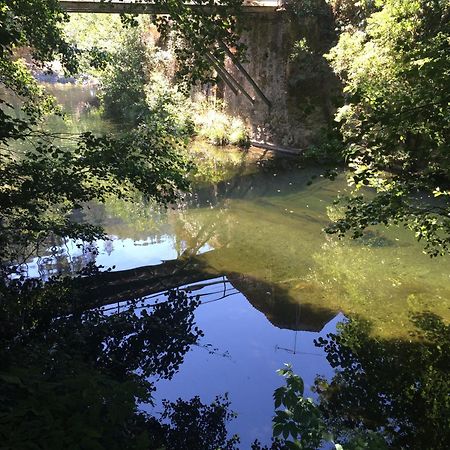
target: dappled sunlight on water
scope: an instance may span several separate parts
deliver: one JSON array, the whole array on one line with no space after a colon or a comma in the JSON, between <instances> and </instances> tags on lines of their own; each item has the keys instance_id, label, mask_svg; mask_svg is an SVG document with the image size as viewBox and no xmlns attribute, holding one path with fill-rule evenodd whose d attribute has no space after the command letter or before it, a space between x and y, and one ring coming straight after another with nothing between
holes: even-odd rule
<instances>
[{"instance_id":1,"label":"dappled sunlight on water","mask_svg":"<svg viewBox=\"0 0 450 450\"><path fill-rule=\"evenodd\" d=\"M324 349L315 345L314 340L336 330L337 324L352 318L371 325L364 328L364 339L384 342L392 355L396 347L411 346L424 341L424 336L416 334L417 318L425 313L447 324L450 318L450 261L446 259L429 259L410 232L396 227L369 229L362 238L341 240L325 234L323 228L340 212L331 205L336 195L347 192L345 174L341 173L335 181L324 179L321 168L303 168L295 158L272 161L253 153L247 156L229 151L222 159L220 151L214 150L208 163L208 150L203 150L204 169L197 172L193 190L177 204L165 210L143 202L134 205L111 198L105 205L93 204L75 219L103 225L111 238L92 244L77 242L52 242L45 254L28 262L28 275L45 278L58 272L71 273L92 262L113 270L97 281L92 281L87 295L102 300L123 301L134 295L150 302L162 290L183 286L200 297L202 303L196 313L196 321L205 334L204 342L189 352L180 371L172 381L158 383L157 399L182 397L187 398L200 394L209 402L218 394L229 391L232 407L239 415L230 430L241 435L245 449L255 437L266 441L271 433L270 419L273 413L272 390L281 383L275 372L285 362L292 362L295 369L311 387L317 374L330 378L333 374ZM155 276L165 282L155 283Z\"/></svg>"}]
</instances>

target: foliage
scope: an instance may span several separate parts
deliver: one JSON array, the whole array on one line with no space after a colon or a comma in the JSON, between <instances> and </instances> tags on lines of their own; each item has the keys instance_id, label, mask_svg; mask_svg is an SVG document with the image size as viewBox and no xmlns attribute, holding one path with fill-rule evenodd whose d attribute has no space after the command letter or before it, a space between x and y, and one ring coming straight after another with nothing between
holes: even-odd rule
<instances>
[{"instance_id":1,"label":"foliage","mask_svg":"<svg viewBox=\"0 0 450 450\"><path fill-rule=\"evenodd\" d=\"M180 138L186 138L191 136L194 132L194 121L192 115L192 103L176 86L172 86L165 76L161 73L153 73L148 84L145 88L146 102L149 109L149 115L147 120L152 122L157 121L163 124L169 135Z\"/></svg>"},{"instance_id":2,"label":"foliage","mask_svg":"<svg viewBox=\"0 0 450 450\"><path fill-rule=\"evenodd\" d=\"M132 199L134 189L140 190L148 198L164 202L173 201L179 188L187 188L188 182L184 174L187 170L187 166L177 147L177 143L156 126L152 127L144 124L119 138L97 137L89 133L81 135L75 148L61 148L45 141L38 141L33 149L25 153L24 158L17 160L5 154L0 171L3 184L0 193L0 203L2 207L2 221L0 226L1 258L8 261L35 248L51 232L64 236L87 241L101 237L103 231L96 227L71 222L71 214L74 209L81 209L83 203L93 199L104 201L110 194L126 199Z\"/></svg>"},{"instance_id":3,"label":"foliage","mask_svg":"<svg viewBox=\"0 0 450 450\"><path fill-rule=\"evenodd\" d=\"M273 421L273 433L275 437L282 435L285 441L285 447L291 449L306 449L310 450L317 449L320 445L324 437L325 429L319 410L311 398L304 398L304 384L302 379L293 373L291 367L287 367L278 371L278 373L286 378L286 385L275 390L274 397L276 411Z\"/></svg>"},{"instance_id":4,"label":"foliage","mask_svg":"<svg viewBox=\"0 0 450 450\"><path fill-rule=\"evenodd\" d=\"M16 0L12 2L8 0L1 0L0 5L0 20L2 31L0 38L0 59L2 63L2 81L4 67L10 66L12 62L11 56L14 49L23 46L29 46L32 50L33 59L38 64L54 60L58 55L61 59L63 65L69 72L77 68L76 50L63 38L60 26L68 20L68 16L60 12L58 0ZM20 80L21 76L17 74L10 80ZM35 14L39 10L39 15ZM5 83L9 87L11 86Z\"/></svg>"},{"instance_id":5,"label":"foliage","mask_svg":"<svg viewBox=\"0 0 450 450\"><path fill-rule=\"evenodd\" d=\"M125 120L134 123L147 122L158 123L170 135L181 139L190 137L195 133L212 144L221 146L230 144L248 148L250 142L248 131L240 118L228 116L225 111L225 106L219 102L214 103L200 100L193 102L168 75L171 53L157 48L146 42L143 29L135 28L133 37L127 37L113 56L106 72L103 76L103 92L102 96L105 112L115 120Z\"/></svg>"},{"instance_id":6,"label":"foliage","mask_svg":"<svg viewBox=\"0 0 450 450\"><path fill-rule=\"evenodd\" d=\"M118 121L139 122L145 114L148 114L148 107L145 99L144 90L149 80L151 64L151 51L144 41L138 28L132 28L124 38L118 49L112 55L109 63L101 78L102 82L102 92L101 97L106 115Z\"/></svg>"},{"instance_id":7,"label":"foliage","mask_svg":"<svg viewBox=\"0 0 450 450\"><path fill-rule=\"evenodd\" d=\"M309 147L302 153L301 158L321 164L332 163L343 163L342 154L343 146L341 137L338 131L334 129L324 129L319 137L316 144ZM327 172L326 176L332 179L336 176L335 172Z\"/></svg>"},{"instance_id":8,"label":"foliage","mask_svg":"<svg viewBox=\"0 0 450 450\"><path fill-rule=\"evenodd\" d=\"M326 351L328 360L336 372L331 382L321 378L316 379L316 390L319 395L319 407L330 430L337 436L347 439L347 430L359 430L381 436L388 447L411 449L421 448L444 449L448 447L449 431L450 405L448 397L449 384L448 375L450 342L448 326L437 316L430 313L414 314L411 319L416 329L410 340L387 340L371 337L370 323L356 319L340 325L338 332L329 334L326 339L319 338L315 344Z\"/></svg>"},{"instance_id":9,"label":"foliage","mask_svg":"<svg viewBox=\"0 0 450 450\"><path fill-rule=\"evenodd\" d=\"M349 199L345 217L328 228L328 232L343 234L353 229L354 236L360 236L363 229L372 224L401 224L414 231L418 239L425 241L425 250L432 256L449 252L450 239L450 220L449 215L450 193L447 189L450 169L449 151L450 121L448 78L450 73L449 47L450 25L450 6L446 0L388 0L376 3L381 9L371 14L364 29L351 29L341 34L338 44L327 55L334 69L345 83L346 105L339 110L337 117L346 146L345 154L351 168L350 182L358 189L366 185L376 190L377 195L370 201L363 194Z\"/></svg>"},{"instance_id":10,"label":"foliage","mask_svg":"<svg viewBox=\"0 0 450 450\"><path fill-rule=\"evenodd\" d=\"M232 117L225 112L225 106L221 103L214 104L205 101L199 102L196 106L196 113L194 117L194 121L198 135L207 140L210 144L220 146L231 144L241 147L248 148L250 144L250 137L243 121L238 117Z\"/></svg>"},{"instance_id":11,"label":"foliage","mask_svg":"<svg viewBox=\"0 0 450 450\"><path fill-rule=\"evenodd\" d=\"M365 27L367 18L376 10L380 3L375 0L361 0L357 1L351 0L326 0L332 10L336 24L341 31L348 29L360 29Z\"/></svg>"},{"instance_id":12,"label":"foliage","mask_svg":"<svg viewBox=\"0 0 450 450\"><path fill-rule=\"evenodd\" d=\"M36 0L33 5L25 1L6 2L0 1L0 23L2 31L0 38L0 77L5 90L15 93L22 101L20 114L15 113L12 106L4 98L0 99L1 108L0 113L0 144L4 145L8 139L19 139L24 137L43 115L54 108L54 103L51 99L44 95L43 91L37 84L23 61L13 58L13 52L17 47L27 45L32 48L32 53L36 61L42 65L46 61L54 59L58 54L62 55L62 63L67 70L77 70L76 51L64 41L59 32L58 26L67 18L58 12L56 0L47 1ZM40 8L42 18L38 21L29 20L33 13L33 6Z\"/></svg>"},{"instance_id":13,"label":"foliage","mask_svg":"<svg viewBox=\"0 0 450 450\"><path fill-rule=\"evenodd\" d=\"M382 339L371 336L371 323L355 318L338 325L338 331L317 339L314 345L325 350L328 362L336 371L331 381L319 376L315 380L314 391L319 395L316 401L304 397L304 384L302 379L294 374L290 365L278 371L286 380L286 384L274 391L275 415L273 422L274 439L270 447L263 447L256 441L252 446L253 450L305 449L314 450L332 442L337 450L385 450L389 448L414 449L419 448L446 449L449 437L450 403L448 397L449 383L448 376L450 341L449 326L439 317L430 313L421 313L410 316L415 328L410 340Z\"/></svg>"},{"instance_id":14,"label":"foliage","mask_svg":"<svg viewBox=\"0 0 450 450\"><path fill-rule=\"evenodd\" d=\"M117 49L124 36L128 31L120 18L117 14L91 13L93 14L70 14L68 22L64 25L63 29L64 37L73 47L77 49L79 65L78 71L78 75L99 77L110 58L112 53Z\"/></svg>"},{"instance_id":15,"label":"foliage","mask_svg":"<svg viewBox=\"0 0 450 450\"><path fill-rule=\"evenodd\" d=\"M116 121L125 121L132 124L147 123L152 126L158 125L168 135L182 140L192 135L194 131L194 126L192 118L192 105L188 97L180 91L178 87L172 83L167 75L172 55L164 50L156 48L149 40L145 33L143 25L132 29L132 33L123 40L120 46L112 55L110 62L101 77L102 83L102 92L101 97L106 115Z\"/></svg>"},{"instance_id":16,"label":"foliage","mask_svg":"<svg viewBox=\"0 0 450 450\"><path fill-rule=\"evenodd\" d=\"M129 30L126 29L119 15L115 14L95 13L86 14L84 13L70 13L69 20L64 26L63 30L66 40L81 50L88 50L92 48L98 48L103 50L112 51L118 47L120 40Z\"/></svg>"},{"instance_id":17,"label":"foliage","mask_svg":"<svg viewBox=\"0 0 450 450\"><path fill-rule=\"evenodd\" d=\"M227 434L226 423L236 415L228 410L230 403L226 394L224 397L216 397L215 401L210 405L203 405L198 395L188 402L179 399L173 403L167 401L163 402L165 409L162 415L162 420L169 419L172 425L166 429L166 448L171 449L190 449L194 450L198 449L207 450L234 450L239 442L239 438L235 435L227 440Z\"/></svg>"},{"instance_id":18,"label":"foliage","mask_svg":"<svg viewBox=\"0 0 450 450\"><path fill-rule=\"evenodd\" d=\"M60 27L65 18L51 2L42 11L49 15L40 40L35 34L35 29L28 25L37 19L32 8L40 4L27 5L16 2L2 8L3 20L11 34L4 33L0 66L1 75L5 86L11 94L19 97L21 108L18 116L11 105L6 104L0 115L0 127L3 146L0 150L0 171L1 175L0 202L2 208L0 225L1 261L7 263L22 254L25 258L51 231L57 235L90 240L101 237L101 229L87 224L83 225L72 222L69 215L73 209L81 209L84 203L94 198L103 201L112 194L128 199L134 189L142 191L145 196L163 202L173 201L179 189L186 189L188 185L186 175L188 166L180 155L180 145L156 124L145 124L120 137L96 136L88 133L60 140L55 139L60 137L35 128L44 115L54 110L54 101L46 96L33 79L27 67L19 60L14 59L12 52L16 45L30 45L36 58L55 58L58 52L65 52L62 61L68 70L76 70L76 62L72 48L62 39ZM14 142L26 139L29 143L27 152L19 155L14 149ZM21 20L9 22L15 13Z\"/></svg>"},{"instance_id":19,"label":"foliage","mask_svg":"<svg viewBox=\"0 0 450 450\"><path fill-rule=\"evenodd\" d=\"M119 136L95 136L90 132L75 136L51 134L36 127L47 113L58 111L53 100L46 95L33 79L26 63L17 57L20 46L31 48L34 65L44 68L46 63L59 58L66 73L77 73L79 52L63 35L62 28L69 18L60 11L58 0L0 0L0 77L7 94L19 99L20 105L16 110L2 98L0 114L0 246L0 318L2 325L0 332L0 435L2 448L96 448L127 449L169 447L171 436L182 433L175 423L180 415L190 414L206 426L199 433L198 440L214 434L217 446L226 445L222 421L231 417L226 411L228 403L220 398L209 407L196 400L166 405L166 417L171 427L142 412L140 404L150 405L153 384L147 377L170 378L183 360L184 355L201 335L193 320L193 312L199 302L181 293L170 294L167 301L139 310L135 301L118 313L94 304L96 300L83 301L82 288L88 276L92 279L101 268L92 266L81 273L81 280L57 279L44 283L19 277L11 263L27 259L27 250L31 253L50 234L89 241L102 236L102 230L95 226L72 222L70 212L83 209L83 204L91 199L103 201L110 195L132 200L137 189L146 197L165 203L173 200L180 189L187 189L187 165L180 153L180 146L159 123L141 123L136 129ZM228 29L233 19L201 16L210 25L205 32L211 42L215 24L220 27L219 35L230 44ZM190 10L170 4L175 16L187 30L192 21ZM16 152L14 145L23 140L28 141L25 153ZM199 42L203 32L195 32Z\"/></svg>"},{"instance_id":20,"label":"foliage","mask_svg":"<svg viewBox=\"0 0 450 450\"><path fill-rule=\"evenodd\" d=\"M279 369L278 373L286 378L286 385L278 388L274 391L275 415L273 422L273 434L274 438L270 447L263 447L257 440L252 446L252 450L280 450L291 449L316 450L330 443L336 450L388 450L386 444L379 433L347 427L344 423L337 431L336 438L330 430L332 430L323 412L321 404L316 404L312 398L304 398L304 382L298 375L294 374L290 365L286 364L284 369Z\"/></svg>"},{"instance_id":21,"label":"foliage","mask_svg":"<svg viewBox=\"0 0 450 450\"><path fill-rule=\"evenodd\" d=\"M317 16L324 15L328 14L328 8L325 0L287 0L286 5L287 9L297 17L302 18L313 16Z\"/></svg>"},{"instance_id":22,"label":"foliage","mask_svg":"<svg viewBox=\"0 0 450 450\"><path fill-rule=\"evenodd\" d=\"M229 0L221 1L219 5L214 5L208 0L197 0L195 5L202 5L211 9L211 13L191 9L189 5L179 2L164 1L160 3L167 11L170 18L166 16L159 16L155 17L155 23L163 39L171 35L175 44L174 51L178 64L176 76L179 82L186 87L199 82L215 81L213 77L213 70L208 54L211 54L220 61L224 60L225 53L223 47L224 45L235 48L237 57L242 57L245 53L245 45L239 41L239 33L241 29L239 19L242 0Z\"/></svg>"},{"instance_id":23,"label":"foliage","mask_svg":"<svg viewBox=\"0 0 450 450\"><path fill-rule=\"evenodd\" d=\"M178 64L176 74L178 80L186 90L197 81L211 81L213 71L207 54L210 53L220 60L224 59L223 44L235 48L241 56L244 52L246 47L238 41L240 28L239 19L242 0L226 0L214 5L207 0L196 0L196 5L204 5L209 11L193 8L181 2L172 2L163 0L156 3L168 14L164 15L150 16L152 22L157 28L163 41L170 37ZM66 28L66 34L70 41L76 41L78 49L90 53L96 50L109 52L117 48L118 37L124 35L116 18L112 15L97 14L87 16L75 15L76 25L72 27L72 21ZM127 5L128 13L120 16L121 22L127 31L142 24L142 19L133 13L136 4L141 3L141 0L134 0ZM147 28L149 23L145 21ZM81 17L80 21L76 20Z\"/></svg>"},{"instance_id":24,"label":"foliage","mask_svg":"<svg viewBox=\"0 0 450 450\"><path fill-rule=\"evenodd\" d=\"M61 56L63 66L70 73L78 70L77 49L65 40L61 29L68 17L58 11L58 2L30 2L18 1L1 7L1 19L6 32L2 36L2 56L0 64L1 77L6 88L21 99L22 111L18 118L12 106L5 103L0 115L0 138L5 145L0 154L2 220L0 224L1 259L12 260L26 248L26 254L51 232L61 235L87 240L101 237L101 230L97 227L72 223L69 214L74 209L81 209L84 202L95 198L102 201L112 194L130 199L132 189L141 190L146 197L165 202L172 201L179 189L186 189L188 185L185 175L189 167L179 154L183 144L172 136L176 130L182 135L193 132L190 119L180 114L181 96L174 90L169 90L157 82L145 87L148 74L148 48L134 29L129 33L124 46L115 56L116 66L121 69L106 76L107 89L104 98L106 109L120 118L137 119L144 111L150 116L138 128L119 138L97 137L87 133L73 139L70 145L56 143L55 136L34 129L44 115L55 110L55 104L35 82L25 64L13 57L13 50L19 46L30 46L37 65ZM23 155L15 154L8 142L19 140L30 140L32 149ZM42 17L36 19L34 7L41 7ZM179 21L190 21L187 17L178 14ZM211 20L219 27L219 17ZM142 93L146 87L148 104Z\"/></svg>"},{"instance_id":25,"label":"foliage","mask_svg":"<svg viewBox=\"0 0 450 450\"><path fill-rule=\"evenodd\" d=\"M179 448L177 442L186 430L186 423L199 423L201 427L190 426L189 431L189 445L183 448L215 448L226 444L225 422L232 418L227 400L218 397L211 406L203 405L197 397L189 402L179 400L175 403L164 402L163 422L142 411L142 405L151 406L154 383L151 379L165 378L170 379L177 370L190 346L194 345L202 333L195 325L193 314L199 302L182 292L170 292L164 301L142 306L136 300L122 305L121 310L93 306L83 302L77 292L78 284L66 278L53 280L45 284L36 280L16 280L0 285L0 317L2 324L0 335L2 365L0 371L0 434L3 448L37 448L56 449L65 446L69 448L105 448L118 449ZM202 446L210 440L216 447ZM225 448L233 448L232 439Z\"/></svg>"},{"instance_id":26,"label":"foliage","mask_svg":"<svg viewBox=\"0 0 450 450\"><path fill-rule=\"evenodd\" d=\"M290 60L295 61L299 61L306 65L311 64L313 60L312 55L313 57L314 53L309 46L306 38L304 37L294 43L292 51L290 56Z\"/></svg>"},{"instance_id":27,"label":"foliage","mask_svg":"<svg viewBox=\"0 0 450 450\"><path fill-rule=\"evenodd\" d=\"M151 16L152 23L157 27L163 41L170 37L174 46L173 50L178 63L176 74L178 80L186 90L197 81L213 81L213 72L208 54L212 54L220 60L224 59L223 45L236 48L239 55L243 55L245 47L239 40L240 25L239 19L242 0L225 0L213 5L209 0L199 0L195 2L195 6L206 6L203 10L191 7L185 3L162 0L156 3L168 14ZM122 23L129 29L138 26L140 22L134 9L141 0L135 0L126 6L128 13L121 16ZM77 28L87 29L93 32L96 30L96 24L91 20L84 18L82 26L78 25ZM74 29L74 33L68 32L68 36L78 35L79 31ZM95 43L93 48L106 48Z\"/></svg>"}]
</instances>

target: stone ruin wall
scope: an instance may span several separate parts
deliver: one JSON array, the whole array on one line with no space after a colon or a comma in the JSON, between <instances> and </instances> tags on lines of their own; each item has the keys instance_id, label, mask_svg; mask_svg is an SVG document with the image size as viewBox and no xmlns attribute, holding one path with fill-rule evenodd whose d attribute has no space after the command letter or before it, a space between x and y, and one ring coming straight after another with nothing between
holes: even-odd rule
<instances>
[{"instance_id":1,"label":"stone ruin wall","mask_svg":"<svg viewBox=\"0 0 450 450\"><path fill-rule=\"evenodd\" d=\"M274 13L247 15L244 20L246 29L241 39L248 47L246 61L242 65L271 102L270 108L256 94L250 84L229 58L226 63L226 68L256 100L253 105L241 92L236 96L224 82L222 86L222 94L230 113L242 117L251 130L253 140L301 150L317 143L324 131L332 121L335 110L334 99L339 97L340 85L322 55L328 51L335 39L334 26L331 13L314 16L299 17L287 11ZM296 42L304 38L313 53L299 58L292 58Z\"/></svg>"}]
</instances>

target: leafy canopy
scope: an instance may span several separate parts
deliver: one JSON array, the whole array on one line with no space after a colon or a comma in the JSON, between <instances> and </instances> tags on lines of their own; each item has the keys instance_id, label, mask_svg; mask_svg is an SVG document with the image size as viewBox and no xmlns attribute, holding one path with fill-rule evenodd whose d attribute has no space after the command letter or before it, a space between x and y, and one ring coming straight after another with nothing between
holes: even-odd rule
<instances>
[{"instance_id":1,"label":"leafy canopy","mask_svg":"<svg viewBox=\"0 0 450 450\"><path fill-rule=\"evenodd\" d=\"M431 256L448 253L450 242L450 192L448 188L450 177L450 92L448 82L450 74L450 6L447 0L386 0L375 2L376 11L356 26L350 26L340 35L338 43L327 56L334 70L343 81L346 104L339 110L336 119L340 124L346 147L345 155L353 171L349 181L358 189L366 185L377 191L375 196L358 195L349 200L344 217L329 228L328 232L343 234L350 230L358 237L363 229L374 224L402 224L414 231L418 239L424 241L426 250Z\"/></svg>"},{"instance_id":2,"label":"leafy canopy","mask_svg":"<svg viewBox=\"0 0 450 450\"><path fill-rule=\"evenodd\" d=\"M179 191L188 189L187 175L190 166L181 155L182 143L171 135L172 130L161 121L157 123L148 122L120 136L95 136L89 133L78 136L56 136L37 128L47 114L59 112L54 100L48 96L33 78L28 62L19 57L25 49L31 50L32 66L44 69L46 64L58 58L67 73L76 73L79 69L80 49L63 35L63 27L69 18L61 11L57 0L0 0L0 76L6 92L0 99L0 171L1 175L0 196L1 213L0 228L1 259L5 261L17 260L18 255L31 252L49 233L88 240L101 237L101 229L87 225L76 224L71 221L70 212L81 208L88 200L104 201L107 196L114 195L129 199L133 197L133 191L138 190L148 198L165 203L173 201ZM197 13L181 4L169 2L170 20L165 16L156 20L161 32L173 30L191 41L190 54L183 59L187 66L180 65L181 72L192 74L192 80L206 75L209 69L204 65L205 51L221 52L219 41L230 45L236 41L236 19L232 16ZM240 2L231 0L223 7L230 12L237 12ZM15 143L26 140L28 151L18 153ZM13 97L16 102L15 108L7 99ZM192 67L199 63L198 70Z\"/></svg>"},{"instance_id":3,"label":"leafy canopy","mask_svg":"<svg viewBox=\"0 0 450 450\"><path fill-rule=\"evenodd\" d=\"M192 449L200 442L211 442L214 447L234 448L235 439L227 440L224 423L231 418L226 399L219 398L210 406L204 405L197 399L164 404L165 424L138 409L140 402L151 406L151 394L154 388L148 377L170 378L178 368L190 346L195 344L202 333L195 325L193 313L199 302L182 292L169 294L167 301L138 309L137 301L132 301L119 313L84 302L76 281L68 278L53 279L46 283L20 277L11 266L11 261L23 262L49 234L92 240L102 235L101 228L72 222L70 214L92 198L102 202L109 194L132 200L136 189L147 197L165 203L173 200L180 189L187 189L186 173L189 167L179 153L179 144L158 124L141 123L136 129L118 136L95 136L91 133L73 136L51 134L37 127L48 113L58 112L55 103L34 80L27 62L19 56L30 49L34 67L44 68L47 62L59 58L67 74L78 71L78 49L66 40L61 30L68 17L60 11L57 0L0 0L0 78L3 84L0 102L0 294L0 360L0 439L4 448L109 448L114 449L175 448L188 423L197 421L205 426L190 429ZM220 37L227 33L230 20L213 18L211 24L224 24ZM177 12L181 22L190 24L189 12L183 9ZM81 281L98 271L99 267L90 267L81 274ZM26 151L19 151L16 143L26 141ZM8 98L19 104L15 108Z\"/></svg>"}]
</instances>

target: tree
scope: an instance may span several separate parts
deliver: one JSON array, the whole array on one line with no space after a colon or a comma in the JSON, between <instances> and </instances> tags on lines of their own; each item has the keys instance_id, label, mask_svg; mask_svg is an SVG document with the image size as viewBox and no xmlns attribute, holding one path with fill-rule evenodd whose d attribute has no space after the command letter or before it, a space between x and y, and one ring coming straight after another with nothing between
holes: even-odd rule
<instances>
[{"instance_id":1,"label":"tree","mask_svg":"<svg viewBox=\"0 0 450 450\"><path fill-rule=\"evenodd\" d=\"M316 379L315 388L319 395L319 406L328 430L345 440L349 429L379 434L389 448L414 449L418 448L443 449L448 447L449 431L450 405L448 397L449 382L448 378L449 356L449 326L439 317L430 313L421 313L410 316L415 329L409 341L401 339L380 339L371 335L371 323L355 318L341 325L337 331L317 340L316 345L326 351L328 361L336 371L331 381L320 378Z\"/></svg>"},{"instance_id":2,"label":"tree","mask_svg":"<svg viewBox=\"0 0 450 450\"><path fill-rule=\"evenodd\" d=\"M401 224L414 231L418 239L424 241L426 251L432 256L449 252L450 238L450 219L449 215L450 195L448 188L450 177L450 154L449 149L450 127L450 92L448 85L450 70L450 19L450 6L447 0L379 0L368 6L368 2L362 2L361 21L344 21L345 26L338 43L327 56L334 70L343 81L346 103L338 112L337 117L346 145L345 156L352 171L349 176L350 183L358 189L367 186L377 192L375 196L361 194L349 199L343 217L328 228L328 232L342 235L353 229L353 236L359 236L366 227L376 224Z\"/></svg>"},{"instance_id":3,"label":"tree","mask_svg":"<svg viewBox=\"0 0 450 450\"><path fill-rule=\"evenodd\" d=\"M37 448L163 448L174 449L189 416L207 425L201 429L192 429L192 447L214 435L214 445L232 449L236 439L226 440L223 424L231 418L226 399L219 398L210 407L197 400L165 404L165 423L139 410L139 403L151 404L151 394L154 388L148 377L171 377L183 360L184 355L203 333L194 324L193 313L199 301L181 292L169 294L166 301L141 308L135 299L118 313L83 301L75 281L69 278L56 278L45 283L23 277L14 265L26 260L50 234L90 241L103 235L101 228L72 221L70 213L92 199L103 201L109 194L131 200L136 189L148 198L164 203L174 200L179 190L188 188L186 175L189 167L178 150L180 143L157 124L145 123L121 136L94 136L91 132L76 136L55 135L37 128L47 113L58 113L57 105L35 81L27 64L17 56L22 46L30 49L34 65L44 68L47 62L59 57L67 73L77 72L79 50L66 41L61 28L69 17L60 11L58 0L0 0L0 78L6 91L0 100L0 318L2 325L0 332L0 436L2 447L14 449ZM230 19L221 20L213 14L210 19L201 17L212 26L223 24L219 36L226 37ZM189 11L180 6L177 17L186 26L196 22ZM101 270L92 265L80 273L81 280ZM28 148L22 152L14 151L12 143L26 140ZM8 97L19 101L19 108L14 108ZM209 27L210 41L214 33Z\"/></svg>"},{"instance_id":4,"label":"tree","mask_svg":"<svg viewBox=\"0 0 450 450\"><path fill-rule=\"evenodd\" d=\"M63 136L64 140L56 140L57 136L39 130L35 127L49 113L58 113L57 105L34 80L26 63L15 55L20 47L30 47L34 65L45 67L45 63L58 57L67 73L77 72L80 51L63 36L62 27L69 17L60 11L58 0L0 0L0 7L0 77L9 95L19 98L21 107L19 113L5 97L0 100L3 107L0 111L0 173L2 181L0 192L1 217L0 224L0 259L6 262L19 259L20 254L30 254L51 232L61 236L91 240L102 236L102 230L97 227L73 223L70 218L70 211L82 208L84 203L93 199L103 201L109 194L131 199L133 191L139 190L148 198L165 203L173 201L179 190L188 189L187 174L190 166L180 153L181 142L170 135L170 131L155 123L144 123L128 133L118 137L93 135L89 133L78 136ZM170 3L168 7L173 19L161 18L156 21L161 31L172 28L192 40L191 57L185 59L190 67L195 63L200 46L221 53L219 41L230 44L236 41L236 19L232 16L196 13L183 5ZM13 151L9 143L20 140L28 142L30 149L20 155ZM206 74L207 68L203 63L204 51L198 54L199 69L191 71L195 79ZM240 2L232 0L223 8L230 13L238 10Z\"/></svg>"},{"instance_id":5,"label":"tree","mask_svg":"<svg viewBox=\"0 0 450 450\"><path fill-rule=\"evenodd\" d=\"M91 240L102 236L101 228L71 222L70 213L75 209L82 209L84 203L93 199L101 201L113 194L129 200L134 190L140 190L146 197L165 203L173 201L180 189L187 189L188 184L186 176L189 166L180 153L180 143L159 127L148 123L118 137L93 135L89 132L78 136L57 136L36 128L47 113L58 113L57 105L34 80L25 62L15 57L18 47L31 47L34 64L42 65L59 56L65 69L69 72L77 71L77 49L66 43L60 27L68 17L59 11L58 1L49 2L20 0L0 4L2 30L1 45L0 75L8 94L19 99L20 112L4 99L0 100L4 106L0 113L0 172L2 182L0 192L1 217L0 224L0 259L7 263L33 251L51 232L61 236ZM27 141L28 149L19 155L10 144L15 141Z\"/></svg>"},{"instance_id":6,"label":"tree","mask_svg":"<svg viewBox=\"0 0 450 450\"><path fill-rule=\"evenodd\" d=\"M344 424L337 428L332 428L323 411L321 403L317 404L313 399L304 397L304 383L301 377L295 374L290 365L286 364L284 368L277 371L285 378L285 386L278 387L274 392L275 415L273 419L273 438L270 447L261 445L257 440L253 443L252 450L316 450L327 444L332 444L335 450L387 450L388 447L381 433L363 429L349 427Z\"/></svg>"}]
</instances>

